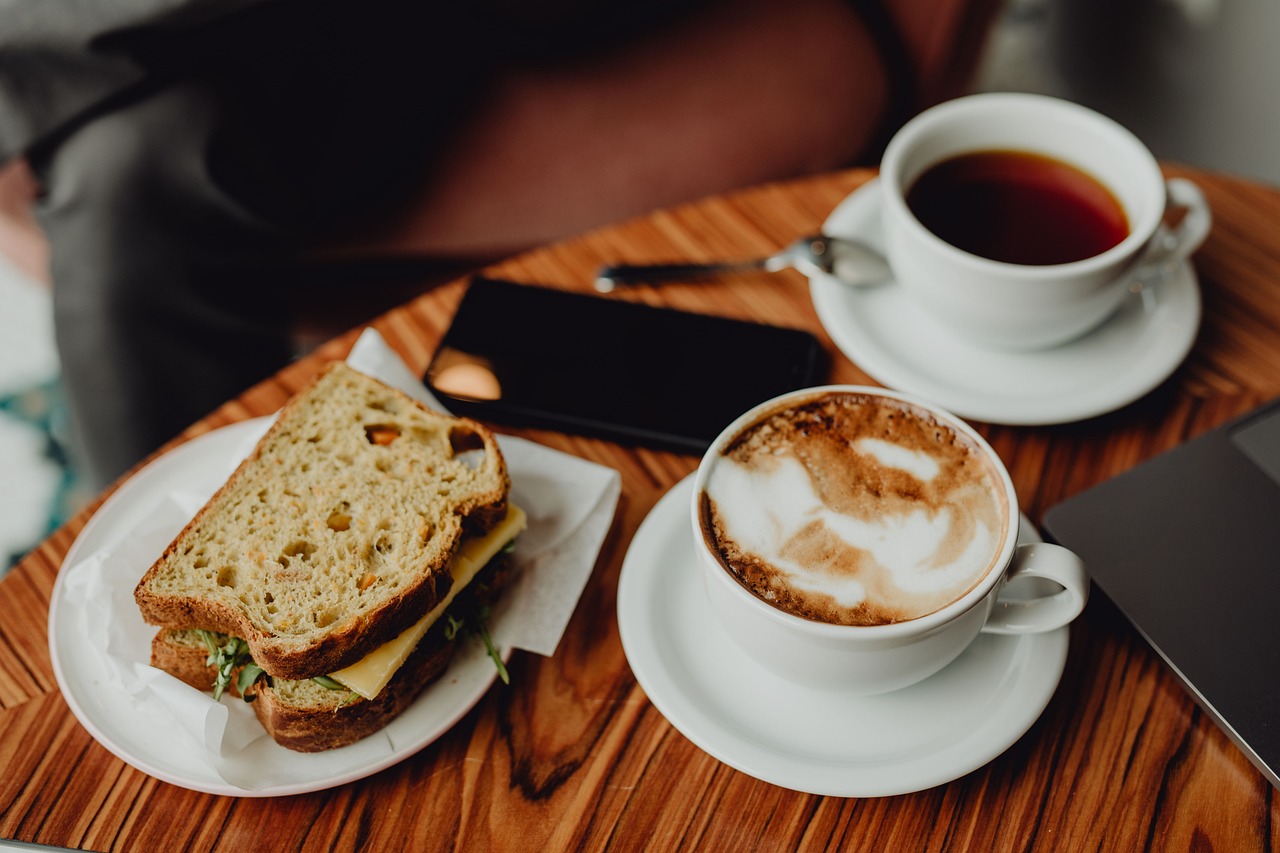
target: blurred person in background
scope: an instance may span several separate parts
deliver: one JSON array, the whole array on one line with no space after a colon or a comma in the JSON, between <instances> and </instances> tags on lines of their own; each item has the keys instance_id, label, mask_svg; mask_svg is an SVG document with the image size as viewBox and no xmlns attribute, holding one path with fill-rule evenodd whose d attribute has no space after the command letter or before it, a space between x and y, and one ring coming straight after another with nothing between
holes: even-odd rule
<instances>
[{"instance_id":1,"label":"blurred person in background","mask_svg":"<svg viewBox=\"0 0 1280 853\"><path fill-rule=\"evenodd\" d=\"M998 3L991 0L662 0L626 3L592 0L338 3L333 0L0 0L0 218L0 249L38 258L46 240L57 338L77 464L94 489L105 486L188 425L285 364L300 347L299 317L313 311L355 326L406 297L379 273L395 269L419 288L532 246L668 205L733 188L877 160L890 132L918 109L963 91ZM414 259L409 266L354 264L352 258Z\"/></svg>"}]
</instances>

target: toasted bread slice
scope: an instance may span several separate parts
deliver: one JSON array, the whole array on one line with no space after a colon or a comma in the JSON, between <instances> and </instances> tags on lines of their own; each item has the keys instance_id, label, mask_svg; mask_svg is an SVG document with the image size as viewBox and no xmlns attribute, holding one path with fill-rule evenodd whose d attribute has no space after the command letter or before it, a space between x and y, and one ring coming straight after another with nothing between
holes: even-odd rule
<instances>
[{"instance_id":1,"label":"toasted bread slice","mask_svg":"<svg viewBox=\"0 0 1280 853\"><path fill-rule=\"evenodd\" d=\"M510 481L495 437L477 422L435 413L388 386L336 361L288 403L254 450L143 576L134 594L146 622L167 628L199 627L244 638L257 664L271 676L291 681L326 674L354 663L413 624L443 598L451 582L448 563L464 534L483 533L505 516Z\"/></svg>"}]
</instances>

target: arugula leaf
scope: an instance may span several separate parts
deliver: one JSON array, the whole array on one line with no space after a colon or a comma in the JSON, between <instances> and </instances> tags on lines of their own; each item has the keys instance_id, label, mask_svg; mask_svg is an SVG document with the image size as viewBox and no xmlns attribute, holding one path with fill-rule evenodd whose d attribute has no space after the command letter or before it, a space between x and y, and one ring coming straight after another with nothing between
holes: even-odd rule
<instances>
[{"instance_id":1,"label":"arugula leaf","mask_svg":"<svg viewBox=\"0 0 1280 853\"><path fill-rule=\"evenodd\" d=\"M329 676L316 676L310 679L328 690L339 691L346 691L347 695L343 700L342 705L348 705L357 701L361 698L359 694L349 688L345 685Z\"/></svg>"},{"instance_id":2,"label":"arugula leaf","mask_svg":"<svg viewBox=\"0 0 1280 853\"><path fill-rule=\"evenodd\" d=\"M484 642L488 655L492 659L500 677L504 684L510 684L510 675L500 655L487 630L486 620L490 612L487 606L468 610L468 618L459 619L451 613L447 613L444 635L447 640L452 641L463 631L478 637Z\"/></svg>"},{"instance_id":3,"label":"arugula leaf","mask_svg":"<svg viewBox=\"0 0 1280 853\"><path fill-rule=\"evenodd\" d=\"M490 613L490 608L486 605L472 608L467 617L460 619L450 613L446 615L447 621L444 632L446 640L453 640L462 628L481 638L485 645L487 653L493 662L503 683L509 685L510 681L509 673L488 631L486 621ZM494 557L494 561L515 551L518 536L508 541ZM488 581L477 583L477 589L482 593L489 592Z\"/></svg>"},{"instance_id":4,"label":"arugula leaf","mask_svg":"<svg viewBox=\"0 0 1280 853\"><path fill-rule=\"evenodd\" d=\"M218 635L204 629L195 629L195 632L205 645L209 652L209 657L206 662L207 667L214 665L216 655L218 651L219 644Z\"/></svg>"},{"instance_id":5,"label":"arugula leaf","mask_svg":"<svg viewBox=\"0 0 1280 853\"><path fill-rule=\"evenodd\" d=\"M210 652L206 660L206 666L216 667L217 672L213 685L213 697L215 701L220 700L224 692L232 683L232 676L235 669L243 665L245 669L236 681L237 687L246 701L253 701L254 696L245 694L245 690L255 681L262 671L253 661L247 644L240 638L223 635L203 629L196 629L197 634ZM245 673L251 672L251 677Z\"/></svg>"},{"instance_id":6,"label":"arugula leaf","mask_svg":"<svg viewBox=\"0 0 1280 853\"><path fill-rule=\"evenodd\" d=\"M262 668L250 659L240 672L236 682L237 688L245 702L253 702L257 697L257 692L248 692L263 672Z\"/></svg>"},{"instance_id":7,"label":"arugula leaf","mask_svg":"<svg viewBox=\"0 0 1280 853\"><path fill-rule=\"evenodd\" d=\"M509 686L510 682L509 673L488 631L486 621L491 612L488 605L472 610L471 614L474 618L475 625L471 632L481 637L487 652L493 662L503 683Z\"/></svg>"}]
</instances>

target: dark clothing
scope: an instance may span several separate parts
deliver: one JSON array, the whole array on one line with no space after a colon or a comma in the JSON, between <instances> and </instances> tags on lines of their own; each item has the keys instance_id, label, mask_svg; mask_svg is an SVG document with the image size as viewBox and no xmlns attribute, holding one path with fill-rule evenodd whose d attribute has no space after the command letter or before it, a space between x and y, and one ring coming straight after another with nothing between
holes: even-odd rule
<instances>
[{"instance_id":1,"label":"dark clothing","mask_svg":"<svg viewBox=\"0 0 1280 853\"><path fill-rule=\"evenodd\" d=\"M79 463L94 486L104 485L212 408L279 368L292 356L281 284L318 234L393 203L432 162L432 153L501 68L599 50L663 23L696 0L633 3L578 0L544 3L407 0L111 0L19 0L0 11L0 161L25 152L46 191L36 211L51 244L57 338Z\"/></svg>"},{"instance_id":2,"label":"dark clothing","mask_svg":"<svg viewBox=\"0 0 1280 853\"><path fill-rule=\"evenodd\" d=\"M659 26L699 0L662 0L630 4L581 0L529 4L499 0L367 0L358 4L333 0L114 0L110 3L22 0L0 23L0 162L26 150L39 166L49 150L99 115L118 111L178 83L195 82L207 91L219 115L209 145L213 176L225 191L265 214L308 224L341 221L355 205L379 200L413 175L501 68L585 54ZM354 160L362 164L359 170L334 167Z\"/></svg>"},{"instance_id":3,"label":"dark clothing","mask_svg":"<svg viewBox=\"0 0 1280 853\"><path fill-rule=\"evenodd\" d=\"M123 109L104 114L52 150L40 171L48 189L36 212L50 241L56 335L71 422L74 458L95 487L104 485L185 427L290 359L289 331L279 287L265 286L253 268L295 239L235 203L211 180L203 148L216 124L217 111L211 95L190 84L174 86Z\"/></svg>"}]
</instances>

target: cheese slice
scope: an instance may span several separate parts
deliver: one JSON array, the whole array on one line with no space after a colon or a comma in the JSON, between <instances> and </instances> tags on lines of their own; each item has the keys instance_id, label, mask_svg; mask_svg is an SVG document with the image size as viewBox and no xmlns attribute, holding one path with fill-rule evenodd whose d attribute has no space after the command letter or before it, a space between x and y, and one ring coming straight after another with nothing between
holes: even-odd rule
<instances>
[{"instance_id":1,"label":"cheese slice","mask_svg":"<svg viewBox=\"0 0 1280 853\"><path fill-rule=\"evenodd\" d=\"M460 591L466 587L479 571L527 526L527 517L524 511L514 504L509 504L507 516L487 534L480 538L463 541L450 563L449 567L453 580L448 592L438 605L414 625L358 662L337 672L331 673L330 677L367 699L375 698L413 651L424 635L440 617Z\"/></svg>"}]
</instances>

